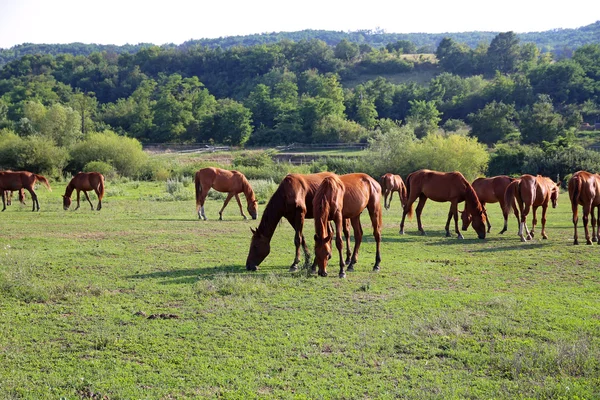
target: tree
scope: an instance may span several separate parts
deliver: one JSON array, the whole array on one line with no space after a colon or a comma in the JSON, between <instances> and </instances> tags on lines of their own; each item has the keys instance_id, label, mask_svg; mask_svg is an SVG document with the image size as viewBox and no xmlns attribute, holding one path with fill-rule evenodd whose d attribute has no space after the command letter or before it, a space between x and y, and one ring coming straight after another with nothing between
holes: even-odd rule
<instances>
[{"instance_id":1,"label":"tree","mask_svg":"<svg viewBox=\"0 0 600 400\"><path fill-rule=\"evenodd\" d=\"M203 137L206 141L211 139L216 142L236 146L243 146L248 140L252 131L251 111L240 103L230 99L218 100L217 109L214 114L203 122Z\"/></svg>"},{"instance_id":2,"label":"tree","mask_svg":"<svg viewBox=\"0 0 600 400\"><path fill-rule=\"evenodd\" d=\"M73 95L71 100L71 104L72 108L78 112L80 116L81 120L81 132L85 135L89 128L93 128L93 124L92 119L94 117L97 110L98 103L93 92L84 93L80 91L76 91Z\"/></svg>"},{"instance_id":3,"label":"tree","mask_svg":"<svg viewBox=\"0 0 600 400\"><path fill-rule=\"evenodd\" d=\"M415 128L415 134L420 138L425 136L430 133L434 132L438 129L438 125L441 120L440 114L433 101L416 100L412 101L409 101L410 109L407 119L407 123Z\"/></svg>"},{"instance_id":4,"label":"tree","mask_svg":"<svg viewBox=\"0 0 600 400\"><path fill-rule=\"evenodd\" d=\"M511 31L503 33L499 33L492 41L488 49L486 58L487 64L487 72L492 74L498 71L505 73L511 73L516 71L520 55L519 40L515 33Z\"/></svg>"},{"instance_id":5,"label":"tree","mask_svg":"<svg viewBox=\"0 0 600 400\"><path fill-rule=\"evenodd\" d=\"M435 54L441 67L447 72L464 75L473 71L472 52L465 44L460 44L449 38L443 38L437 48Z\"/></svg>"},{"instance_id":6,"label":"tree","mask_svg":"<svg viewBox=\"0 0 600 400\"><path fill-rule=\"evenodd\" d=\"M475 113L471 113L468 117L472 128L472 135L476 137L483 143L490 145L495 143L505 138L511 133L517 131L515 123L516 112L514 106L500 102L493 101Z\"/></svg>"},{"instance_id":7,"label":"tree","mask_svg":"<svg viewBox=\"0 0 600 400\"><path fill-rule=\"evenodd\" d=\"M543 141L551 142L564 133L564 124L562 116L554 111L551 99L543 94L533 106L525 108L520 114L520 122L519 126L524 143L540 143Z\"/></svg>"},{"instance_id":8,"label":"tree","mask_svg":"<svg viewBox=\"0 0 600 400\"><path fill-rule=\"evenodd\" d=\"M346 61L350 61L356 58L359 54L359 46L355 43L350 42L346 39L341 40L335 47L334 54L336 58Z\"/></svg>"}]
</instances>

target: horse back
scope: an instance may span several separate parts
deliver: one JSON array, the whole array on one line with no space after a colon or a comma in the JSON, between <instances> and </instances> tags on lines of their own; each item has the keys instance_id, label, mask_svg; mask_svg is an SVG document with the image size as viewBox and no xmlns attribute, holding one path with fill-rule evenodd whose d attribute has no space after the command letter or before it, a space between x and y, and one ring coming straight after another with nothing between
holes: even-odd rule
<instances>
[{"instance_id":1,"label":"horse back","mask_svg":"<svg viewBox=\"0 0 600 400\"><path fill-rule=\"evenodd\" d=\"M373 211L381 208L380 202L381 196L381 188L380 184L368 175L363 173L352 173L340 176L340 179L343 183L345 188L344 199L344 206L343 210L344 218L352 218L358 216L366 207Z\"/></svg>"}]
</instances>

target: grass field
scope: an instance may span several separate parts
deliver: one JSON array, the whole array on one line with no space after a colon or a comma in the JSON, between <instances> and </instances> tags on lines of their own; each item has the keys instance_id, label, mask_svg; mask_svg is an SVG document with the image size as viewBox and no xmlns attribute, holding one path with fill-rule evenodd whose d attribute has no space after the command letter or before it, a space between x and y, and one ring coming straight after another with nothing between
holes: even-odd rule
<instances>
[{"instance_id":1,"label":"grass field","mask_svg":"<svg viewBox=\"0 0 600 400\"><path fill-rule=\"evenodd\" d=\"M164 183L108 182L108 194L101 212L92 212L85 202L79 211L62 211L61 201L64 185L53 183L54 193L39 187L41 211L33 214L30 208L14 204L1 214L0 262L0 398L67 399L296 398L390 399L397 398L544 398L591 399L600 397L600 248L596 246L572 246L572 225L567 196L562 193L558 208L548 212L548 240L518 241L514 217L509 222L509 233L498 236L501 225L498 205L488 205L494 231L482 242L471 229L462 241L442 235L449 205L428 202L422 217L428 236L417 235L415 220L408 222L405 236L398 235L400 212L397 196L384 214L381 273L371 272L375 251L367 216L363 215L365 237L356 271L341 280L332 272L327 279L287 272L293 258L293 229L286 223L277 228L269 255L257 273L246 272L244 267L252 228L259 222L241 220L234 201L226 208L224 221L217 221L221 201L208 200L205 209L210 221L198 221L190 191L190 200L168 201ZM313 226L309 219L304 232L312 246Z\"/></svg>"}]
</instances>

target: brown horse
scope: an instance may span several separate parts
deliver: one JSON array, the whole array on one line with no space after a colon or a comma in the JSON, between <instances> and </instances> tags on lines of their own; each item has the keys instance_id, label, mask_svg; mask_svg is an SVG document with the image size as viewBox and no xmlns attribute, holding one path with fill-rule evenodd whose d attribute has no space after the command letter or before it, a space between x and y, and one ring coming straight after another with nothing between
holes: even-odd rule
<instances>
[{"instance_id":1,"label":"brown horse","mask_svg":"<svg viewBox=\"0 0 600 400\"><path fill-rule=\"evenodd\" d=\"M233 171L216 168L203 168L196 172L195 177L196 201L196 210L199 218L206 220L207 218L204 212L204 203L208 193L211 188L219 192L226 192L228 195L219 213L219 220L222 220L222 213L232 197L236 198L242 216L246 219L238 193L244 193L247 201L247 209L253 219L257 219L257 201L253 190L250 184L244 175L238 171Z\"/></svg>"},{"instance_id":2,"label":"brown horse","mask_svg":"<svg viewBox=\"0 0 600 400\"><path fill-rule=\"evenodd\" d=\"M586 242L589 245L598 240L600 233L600 220L596 228L596 219L594 216L594 208L598 209L598 218L600 218L600 175L591 173L586 171L577 171L568 182L568 191L572 207L572 211L574 228L574 244L578 245L577 221L578 223L578 205L582 205L583 219L583 223L585 232ZM588 223L590 213L592 218L592 231L591 240L588 228Z\"/></svg>"},{"instance_id":3,"label":"brown horse","mask_svg":"<svg viewBox=\"0 0 600 400\"><path fill-rule=\"evenodd\" d=\"M445 173L423 169L409 174L406 181L407 197L400 226L400 234L404 234L404 223L406 215L412 216L412 206L418 197L419 201L416 211L418 226L418 230L424 235L421 219L421 214L427 199L439 202L451 202L445 229L447 238L451 236L449 229L450 221L454 216L455 230L459 239L464 239L458 228L458 203L465 201L465 209L462 213L463 227L470 218L472 221L473 227L480 239L484 239L486 234L486 216L476 193L470 184L460 172Z\"/></svg>"},{"instance_id":4,"label":"brown horse","mask_svg":"<svg viewBox=\"0 0 600 400\"><path fill-rule=\"evenodd\" d=\"M68 210L71 205L71 196L73 191L76 190L77 194L77 206L74 210L80 209L80 192L83 191L85 196L91 207L91 210L95 210L87 192L92 190L96 193L98 200L97 210L101 210L102 206L102 199L104 195L105 181L104 177L101 173L95 172L86 173L80 172L73 177L67 186L63 198L63 206L64 210Z\"/></svg>"},{"instance_id":5,"label":"brown horse","mask_svg":"<svg viewBox=\"0 0 600 400\"><path fill-rule=\"evenodd\" d=\"M345 276L344 269L345 265L342 253L343 244L342 235L344 221L343 218L343 205L345 188L338 176L329 176L324 179L314 195L313 202L313 210L315 226L315 262L319 268L318 273L319 276L327 276L326 268L331 252L332 232L328 221L333 221L335 228L335 243L339 254L340 278Z\"/></svg>"},{"instance_id":6,"label":"brown horse","mask_svg":"<svg viewBox=\"0 0 600 400\"><path fill-rule=\"evenodd\" d=\"M380 177L380 181L384 198L384 205L385 209L389 209L390 207L393 195L394 192L398 192L400 199L402 208L404 206L407 200L406 195L407 197L406 187L400 175L396 175L389 173L387 173ZM388 194L389 196L389 202L388 199Z\"/></svg>"},{"instance_id":7,"label":"brown horse","mask_svg":"<svg viewBox=\"0 0 600 400\"><path fill-rule=\"evenodd\" d=\"M501 210L504 211L504 196L506 187L515 179L504 175L498 176L487 178L477 178L472 184L472 186L475 191L484 210L488 227L487 232L491 232L491 224L485 207L486 203L500 203ZM507 218L505 218L503 228L499 233L501 234L507 231ZM513 211L518 221L518 215L516 206L513 206ZM467 230L468 224L463 226L463 230Z\"/></svg>"},{"instance_id":8,"label":"brown horse","mask_svg":"<svg viewBox=\"0 0 600 400\"><path fill-rule=\"evenodd\" d=\"M257 229L251 229L253 234L246 263L246 269L256 271L261 262L270 254L270 242L280 219L285 218L295 230L294 242L296 249L295 258L289 271L296 271L300 263L300 248L304 250L305 264L310 263L310 254L302 231L304 220L313 218L313 199L316 192L323 179L334 174L327 172L305 175L299 174L288 174L282 181L268 202Z\"/></svg>"},{"instance_id":9,"label":"brown horse","mask_svg":"<svg viewBox=\"0 0 600 400\"><path fill-rule=\"evenodd\" d=\"M5 193L6 201L6 205L8 206L12 205L12 201L13 191L9 190L6 190ZM19 191L18 189L18 194L19 202L24 205L26 204L24 200L25 200L25 196L23 187Z\"/></svg>"},{"instance_id":10,"label":"brown horse","mask_svg":"<svg viewBox=\"0 0 600 400\"><path fill-rule=\"evenodd\" d=\"M537 223L537 208L542 206L542 239L548 239L545 230L547 208L551 201L553 208L556 208L559 194L559 188L557 184L549 178L538 175L536 176L525 174L508 185L505 193L505 207L504 214L506 220L510 207L516 202L520 215L520 222L518 234L523 242L530 240L534 237L534 230ZM531 232L527 230L526 219L531 208L533 208L533 219Z\"/></svg>"},{"instance_id":11,"label":"brown horse","mask_svg":"<svg viewBox=\"0 0 600 400\"><path fill-rule=\"evenodd\" d=\"M37 180L41 182L51 191L52 190L47 179L41 175L36 174L26 171L2 171L0 174L0 191L2 192L3 206L2 212L6 209L6 191L12 191L24 189L28 191L32 197L33 203L32 211L39 211L40 208L37 196L34 190L34 186Z\"/></svg>"},{"instance_id":12,"label":"brown horse","mask_svg":"<svg viewBox=\"0 0 600 400\"><path fill-rule=\"evenodd\" d=\"M270 252L270 242L276 227L281 218L286 218L295 230L295 237L296 255L290 271L297 271L300 261L300 247L304 249L305 265L310 263L310 254L302 232L304 220L313 218L313 198L319 186L325 178L334 175L328 172L307 175L293 174L287 175L269 201L266 207L258 228L254 230L246 265L247 270L255 270ZM376 258L373 270L380 270L380 248L382 219L381 204L381 189L378 183L366 174L358 173L339 176L345 188L343 216L344 220L349 219L353 226L355 241L354 249L351 257L349 251L349 230L345 220L343 225L347 246L347 257L348 271L353 271L358 258L358 254L363 234L362 227L360 223L360 213L367 207L373 227L373 233L376 243ZM312 270L316 270L316 264L312 263Z\"/></svg>"}]
</instances>

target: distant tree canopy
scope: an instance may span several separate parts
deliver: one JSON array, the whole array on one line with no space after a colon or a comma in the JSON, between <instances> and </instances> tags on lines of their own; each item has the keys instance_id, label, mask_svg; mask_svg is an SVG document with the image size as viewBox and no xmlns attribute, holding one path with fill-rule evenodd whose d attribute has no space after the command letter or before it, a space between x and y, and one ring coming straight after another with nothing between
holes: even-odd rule
<instances>
[{"instance_id":1,"label":"distant tree canopy","mask_svg":"<svg viewBox=\"0 0 600 400\"><path fill-rule=\"evenodd\" d=\"M439 157L430 148L465 145L478 151L482 143L494 149L504 144L535 146L545 149L570 148L573 131L583 122L595 123L600 117L600 43L588 43L571 48L570 56L557 59L513 32L499 33L475 44L440 35L434 55L416 54L429 44L423 41L376 31L325 35L322 40L313 38L310 31L303 37L270 42L270 36L255 37L257 43L249 45L224 38L220 47L208 42L189 42L181 46L161 46L141 45L124 50L97 48L95 52L76 54L27 54L15 57L0 69L0 129L6 129L6 149L53 146L71 153L92 139L115 144L113 134L145 143L221 143L235 146L301 143L375 141L390 124L410 130L420 154ZM86 162L107 162L107 160L77 160L77 167L84 167ZM488 162L482 158L471 170L478 171ZM96 132L110 132L99 138Z\"/></svg>"}]
</instances>

